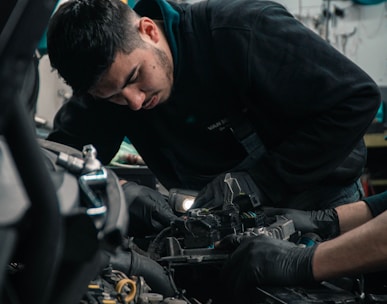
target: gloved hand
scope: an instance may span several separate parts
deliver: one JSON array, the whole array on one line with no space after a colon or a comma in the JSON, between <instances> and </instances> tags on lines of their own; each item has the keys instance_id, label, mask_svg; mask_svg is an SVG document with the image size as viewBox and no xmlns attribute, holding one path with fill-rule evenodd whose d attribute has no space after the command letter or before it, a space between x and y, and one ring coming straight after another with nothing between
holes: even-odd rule
<instances>
[{"instance_id":1,"label":"gloved hand","mask_svg":"<svg viewBox=\"0 0 387 304\"><path fill-rule=\"evenodd\" d=\"M128 232L130 236L135 236L139 237L148 236L159 232L163 229L169 226L171 221L177 219L177 217L168 203L161 193L155 190L145 186L139 185L133 182L127 182L122 186L128 206L129 214L129 228Z\"/></svg>"},{"instance_id":2,"label":"gloved hand","mask_svg":"<svg viewBox=\"0 0 387 304\"><path fill-rule=\"evenodd\" d=\"M284 216L284 217L293 221L295 229L301 231L302 233L306 233L310 232L315 233L324 239L328 239L333 238L340 235L340 228L338 216L335 208L315 211L306 211L293 209L265 207L264 206L263 210L266 216L271 217L278 215Z\"/></svg>"},{"instance_id":3,"label":"gloved hand","mask_svg":"<svg viewBox=\"0 0 387 304\"><path fill-rule=\"evenodd\" d=\"M224 284L221 284L223 292L226 290L230 292L227 296L233 298L233 303L251 303L254 287L261 285L293 286L297 285L315 283L312 270L312 259L317 246L305 247L300 247L290 242L271 238L265 235L261 235L252 237L241 237L237 235L230 235L217 244L215 248L226 249L232 249L238 247L230 256L220 274L221 280L225 280Z\"/></svg>"},{"instance_id":4,"label":"gloved hand","mask_svg":"<svg viewBox=\"0 0 387 304\"><path fill-rule=\"evenodd\" d=\"M194 204L191 208L215 208L224 205L225 199L229 193L229 187L225 181L226 173L218 176L204 187L199 193L195 200ZM235 178L237 181L242 193L246 195L250 195L253 205L252 207L256 205L260 205L263 197L263 194L257 186L251 177L247 172L229 172L231 178Z\"/></svg>"}]
</instances>

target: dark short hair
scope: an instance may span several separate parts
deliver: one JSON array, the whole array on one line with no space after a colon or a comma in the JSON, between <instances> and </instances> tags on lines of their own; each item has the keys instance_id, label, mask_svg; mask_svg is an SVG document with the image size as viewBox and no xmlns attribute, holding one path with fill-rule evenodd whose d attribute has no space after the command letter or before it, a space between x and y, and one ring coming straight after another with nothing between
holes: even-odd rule
<instances>
[{"instance_id":1,"label":"dark short hair","mask_svg":"<svg viewBox=\"0 0 387 304\"><path fill-rule=\"evenodd\" d=\"M71 0L61 5L51 18L48 26L47 39L48 54L52 67L56 69L65 82L72 87L75 94L83 94L93 87L104 73L112 64L117 52L130 53L141 45L142 41L133 21L136 14L128 5L119 0Z\"/></svg>"}]
</instances>

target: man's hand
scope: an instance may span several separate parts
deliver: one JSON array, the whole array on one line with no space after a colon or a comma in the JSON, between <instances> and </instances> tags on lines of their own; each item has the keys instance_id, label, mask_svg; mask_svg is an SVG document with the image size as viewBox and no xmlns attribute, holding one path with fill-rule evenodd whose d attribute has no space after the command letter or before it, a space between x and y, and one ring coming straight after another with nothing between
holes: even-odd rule
<instances>
[{"instance_id":1,"label":"man's hand","mask_svg":"<svg viewBox=\"0 0 387 304\"><path fill-rule=\"evenodd\" d=\"M172 209L164 197L158 191L145 186L139 185L133 182L127 182L122 187L124 191L129 210L130 219L129 220L129 230L128 232L130 236L147 236L157 233L170 225L170 222L178 218L173 212Z\"/></svg>"},{"instance_id":2,"label":"man's hand","mask_svg":"<svg viewBox=\"0 0 387 304\"><path fill-rule=\"evenodd\" d=\"M232 172L230 173L222 174L218 176L204 187L199 193L195 200L194 204L192 208L212 208L221 207L229 198L230 190L229 185L224 181L228 178L235 180L233 190L234 194L233 198L235 199L239 194L246 195L250 195L253 200L255 204L259 205L263 195L249 174L245 172ZM239 193L235 190L238 189Z\"/></svg>"},{"instance_id":3,"label":"man's hand","mask_svg":"<svg viewBox=\"0 0 387 304\"><path fill-rule=\"evenodd\" d=\"M340 234L340 228L339 221L337 213L335 209L330 209L314 211L305 211L293 209L284 209L268 207L263 208L265 214L269 217L273 217L277 215L281 215L288 219L293 220L294 224L296 230L306 233L310 232L315 233L324 239L328 239L336 237Z\"/></svg>"},{"instance_id":4,"label":"man's hand","mask_svg":"<svg viewBox=\"0 0 387 304\"><path fill-rule=\"evenodd\" d=\"M222 289L230 291L234 300L240 303L251 303L251 298L250 294L256 286L263 285L293 286L304 284L310 284L315 282L312 271L312 259L317 246L314 246L302 248L290 242L271 238L264 235L249 237L234 235L230 235L217 244L216 248L225 249L238 247L230 256L221 273L220 278L225 281Z\"/></svg>"}]
</instances>

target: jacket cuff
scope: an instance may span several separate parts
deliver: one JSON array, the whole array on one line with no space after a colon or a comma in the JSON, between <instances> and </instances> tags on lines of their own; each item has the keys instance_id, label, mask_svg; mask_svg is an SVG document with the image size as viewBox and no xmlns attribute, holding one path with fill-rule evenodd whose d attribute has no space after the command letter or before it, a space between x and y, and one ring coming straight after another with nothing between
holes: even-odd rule
<instances>
[{"instance_id":1,"label":"jacket cuff","mask_svg":"<svg viewBox=\"0 0 387 304\"><path fill-rule=\"evenodd\" d=\"M373 216L374 217L375 217L380 214L387 210L387 191L381 193L364 198L363 200L368 206Z\"/></svg>"}]
</instances>

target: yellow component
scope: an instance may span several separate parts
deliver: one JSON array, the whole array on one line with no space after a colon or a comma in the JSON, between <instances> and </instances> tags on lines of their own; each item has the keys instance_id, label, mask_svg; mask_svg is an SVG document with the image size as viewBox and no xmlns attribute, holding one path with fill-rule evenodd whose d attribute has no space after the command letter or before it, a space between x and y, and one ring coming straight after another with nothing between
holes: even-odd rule
<instances>
[{"instance_id":1,"label":"yellow component","mask_svg":"<svg viewBox=\"0 0 387 304\"><path fill-rule=\"evenodd\" d=\"M126 0L121 0L123 3L128 4L128 1Z\"/></svg>"},{"instance_id":2,"label":"yellow component","mask_svg":"<svg viewBox=\"0 0 387 304\"><path fill-rule=\"evenodd\" d=\"M95 284L89 284L88 287L90 289L98 289L101 287L99 285Z\"/></svg>"},{"instance_id":3,"label":"yellow component","mask_svg":"<svg viewBox=\"0 0 387 304\"><path fill-rule=\"evenodd\" d=\"M112 299L103 299L102 302L104 304L117 304L116 300Z\"/></svg>"},{"instance_id":4,"label":"yellow component","mask_svg":"<svg viewBox=\"0 0 387 304\"><path fill-rule=\"evenodd\" d=\"M130 293L124 298L125 303L127 304L133 300L136 294L136 282L130 279L126 278L119 281L116 286L115 289L118 293L121 293L125 285L129 285L130 289Z\"/></svg>"}]
</instances>

